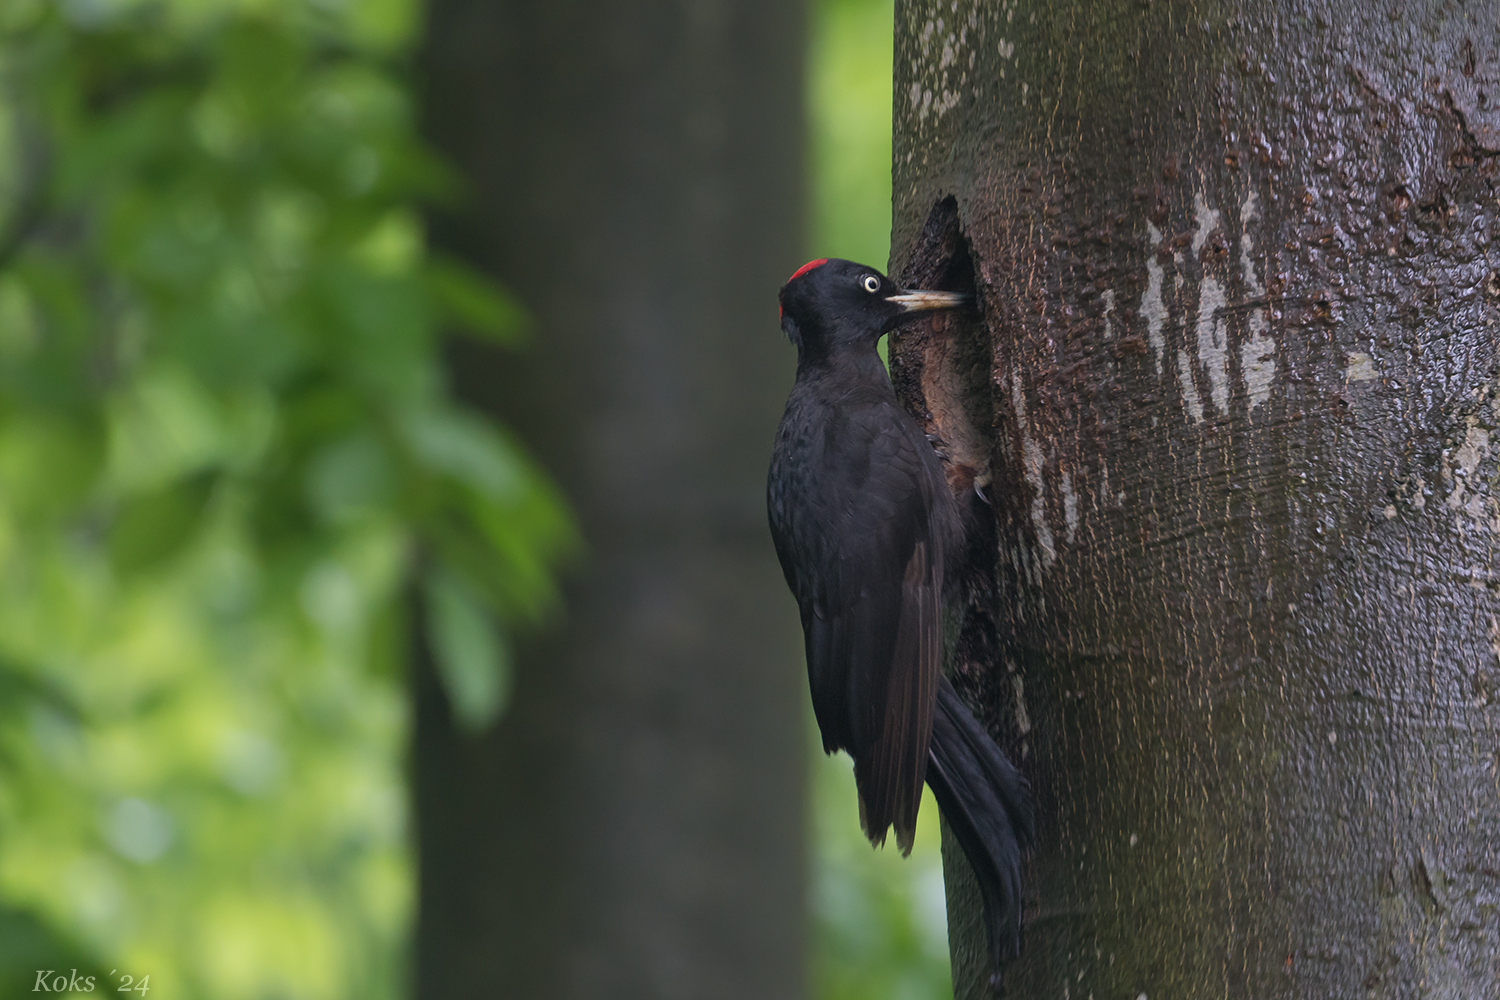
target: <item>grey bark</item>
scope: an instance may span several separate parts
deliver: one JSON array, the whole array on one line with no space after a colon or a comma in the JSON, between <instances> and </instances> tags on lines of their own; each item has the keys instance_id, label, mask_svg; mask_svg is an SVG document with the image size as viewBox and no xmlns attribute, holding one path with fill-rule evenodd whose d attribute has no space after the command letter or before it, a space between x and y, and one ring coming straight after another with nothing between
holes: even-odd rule
<instances>
[{"instance_id":1,"label":"grey bark","mask_svg":"<svg viewBox=\"0 0 1500 1000\"><path fill-rule=\"evenodd\" d=\"M1026 947L1007 977L1018 997L1483 997L1500 990L1500 582L1495 551L1500 532L1500 19L1493 4L1041 3L897 3L894 271L976 284L984 313L978 329L914 330L892 349L897 382L959 464L991 473L996 535L980 563L952 670L1030 778L1037 795L1040 845L1028 865ZM957 995L978 996L985 969L962 855L946 849Z\"/></svg>"},{"instance_id":2,"label":"grey bark","mask_svg":"<svg viewBox=\"0 0 1500 1000\"><path fill-rule=\"evenodd\" d=\"M521 645L515 700L493 732L473 741L455 735L430 668L418 671L415 763L421 875L415 982L419 997L676 998L800 997L805 980L804 713L795 615L770 547L762 500L765 464L792 364L776 329L774 293L801 253L803 4L795 0L612 4L556 0L434 0L424 61L426 131L472 183L470 205L433 223L436 242L485 268L522 299L536 317L534 344L520 356L457 344L450 368L461 395L506 420L563 487L581 523L588 549L568 584L564 620Z\"/></svg>"}]
</instances>

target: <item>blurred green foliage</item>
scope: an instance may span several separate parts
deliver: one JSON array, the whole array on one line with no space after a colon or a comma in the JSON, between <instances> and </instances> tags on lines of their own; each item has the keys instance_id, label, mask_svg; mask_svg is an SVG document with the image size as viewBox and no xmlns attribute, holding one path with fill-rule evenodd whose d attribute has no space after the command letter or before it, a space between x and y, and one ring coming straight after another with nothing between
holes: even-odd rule
<instances>
[{"instance_id":1,"label":"blurred green foliage","mask_svg":"<svg viewBox=\"0 0 1500 1000\"><path fill-rule=\"evenodd\" d=\"M406 609L420 600L459 721L480 728L504 706L507 627L543 612L553 597L548 567L573 538L560 502L509 437L451 402L442 375L439 328L514 344L522 335L517 307L473 272L426 252L418 203L455 197L455 183L416 139L404 60L420 15L417 0L3 0L0 4L0 997L31 992L36 969L91 970L111 993L127 974L172 998L384 998L404 992L403 960L412 899L404 794Z\"/></svg>"},{"instance_id":2,"label":"blurred green foliage","mask_svg":"<svg viewBox=\"0 0 1500 1000\"><path fill-rule=\"evenodd\" d=\"M826 758L815 743L813 772L815 840L814 861L814 991L819 1000L948 1000L952 996L936 803L925 789L915 847L910 858L903 859L893 846L872 852L860 829L852 771L847 757ZM812 256L843 256L885 267L890 251L893 0L816 0L808 86L814 201Z\"/></svg>"},{"instance_id":3,"label":"blurred green foliage","mask_svg":"<svg viewBox=\"0 0 1500 1000\"><path fill-rule=\"evenodd\" d=\"M891 225L891 158L893 33L894 0L817 0L812 4L813 38L808 78L813 200L811 230L818 256L837 256L864 262L883 269L888 266Z\"/></svg>"},{"instance_id":4,"label":"blurred green foliage","mask_svg":"<svg viewBox=\"0 0 1500 1000\"><path fill-rule=\"evenodd\" d=\"M948 1000L952 997L944 884L939 847L938 810L929 790L924 790L916 841L911 856L904 859L891 841L884 849L873 850L861 831L852 771L848 757L824 757L819 744L814 771L816 850L813 867L814 947L814 995L820 1000Z\"/></svg>"}]
</instances>

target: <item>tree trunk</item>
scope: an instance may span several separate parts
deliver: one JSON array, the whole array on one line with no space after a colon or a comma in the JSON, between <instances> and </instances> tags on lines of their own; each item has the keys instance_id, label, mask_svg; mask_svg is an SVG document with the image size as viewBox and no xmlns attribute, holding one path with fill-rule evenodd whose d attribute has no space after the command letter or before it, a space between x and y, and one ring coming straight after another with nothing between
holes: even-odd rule
<instances>
[{"instance_id":1,"label":"tree trunk","mask_svg":"<svg viewBox=\"0 0 1500 1000\"><path fill-rule=\"evenodd\" d=\"M1041 823L1027 878L1027 943L1007 977L1017 997L1485 997L1500 984L1500 571L1500 435L1500 36L1494 4L1130 3L902 2L896 14L895 269L904 276L978 287L983 323L912 331L892 349L900 390L945 442L951 463L991 477L995 538L983 546L952 670L1032 780ZM978 997L985 970L962 854L946 850L957 995Z\"/></svg>"},{"instance_id":2,"label":"tree trunk","mask_svg":"<svg viewBox=\"0 0 1500 1000\"><path fill-rule=\"evenodd\" d=\"M464 214L435 220L434 240L497 276L536 316L534 343L520 356L457 344L451 372L463 396L507 421L563 486L586 535L587 551L567 591L564 619L543 637L521 644L515 699L493 732L472 741L453 732L441 693L427 667L417 673L416 775L421 885L415 980L419 997L615 998L798 997L804 988L804 724L796 619L768 541L763 496L765 464L792 363L776 331L774 293L801 253L803 5L797 0L614 4L558 0L433 0L425 63L427 132L473 184Z\"/></svg>"}]
</instances>

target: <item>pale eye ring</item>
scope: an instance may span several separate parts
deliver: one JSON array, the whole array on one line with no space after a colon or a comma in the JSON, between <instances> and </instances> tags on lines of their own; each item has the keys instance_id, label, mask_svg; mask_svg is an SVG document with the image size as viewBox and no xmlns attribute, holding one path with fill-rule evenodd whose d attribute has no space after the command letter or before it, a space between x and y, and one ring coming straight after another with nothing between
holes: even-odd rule
<instances>
[{"instance_id":1,"label":"pale eye ring","mask_svg":"<svg viewBox=\"0 0 1500 1000\"><path fill-rule=\"evenodd\" d=\"M880 280L874 275L866 275L861 282L864 289L871 294L877 293L881 288Z\"/></svg>"}]
</instances>

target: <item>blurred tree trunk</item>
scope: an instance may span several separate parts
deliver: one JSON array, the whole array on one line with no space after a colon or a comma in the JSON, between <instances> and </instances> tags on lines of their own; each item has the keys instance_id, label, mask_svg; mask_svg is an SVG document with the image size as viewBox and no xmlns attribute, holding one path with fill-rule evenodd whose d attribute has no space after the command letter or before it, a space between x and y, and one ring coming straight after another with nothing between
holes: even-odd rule
<instances>
[{"instance_id":1,"label":"blurred tree trunk","mask_svg":"<svg viewBox=\"0 0 1500 1000\"><path fill-rule=\"evenodd\" d=\"M433 223L434 241L478 264L519 296L537 320L534 342L521 356L456 344L451 372L464 397L504 418L566 489L589 548L567 591L566 619L540 639L522 642L514 701L493 732L473 741L456 734L429 667L417 671L416 773L421 885L415 980L419 997L615 998L798 997L804 984L804 724L796 623L765 529L762 477L791 366L776 327L774 294L803 249L803 5L796 0L613 4L555 0L433 0L423 67L427 132L472 182L471 208Z\"/></svg>"},{"instance_id":2,"label":"blurred tree trunk","mask_svg":"<svg viewBox=\"0 0 1500 1000\"><path fill-rule=\"evenodd\" d=\"M1008 976L1017 997L1483 997L1500 983L1500 570L1500 435L1500 34L1493 4L1136 3L984 4L902 0L896 14L895 243L898 273L979 288L984 325L912 332L893 351L901 390L949 445L954 462L994 468L995 566L981 566L954 667L962 688L1019 757L1036 790L1042 831L1029 869L1027 946ZM983 962L961 854L947 854L957 993L977 997Z\"/></svg>"}]
</instances>

